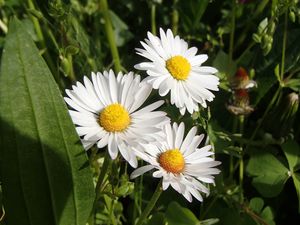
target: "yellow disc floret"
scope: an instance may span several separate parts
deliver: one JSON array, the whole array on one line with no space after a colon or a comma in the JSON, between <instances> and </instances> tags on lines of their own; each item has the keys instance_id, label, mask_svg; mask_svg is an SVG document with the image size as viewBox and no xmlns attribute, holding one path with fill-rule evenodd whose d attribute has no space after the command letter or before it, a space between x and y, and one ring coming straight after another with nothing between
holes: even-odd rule
<instances>
[{"instance_id":1,"label":"yellow disc floret","mask_svg":"<svg viewBox=\"0 0 300 225\"><path fill-rule=\"evenodd\" d=\"M103 109L99 116L99 124L108 132L119 132L125 130L129 125L131 121L128 111L121 105L116 103L117 104L112 104Z\"/></svg>"},{"instance_id":2,"label":"yellow disc floret","mask_svg":"<svg viewBox=\"0 0 300 225\"><path fill-rule=\"evenodd\" d=\"M188 78L191 68L191 66L188 60L185 58L179 55L172 57L166 61L166 67L167 69L174 78L178 80L185 80Z\"/></svg>"},{"instance_id":3,"label":"yellow disc floret","mask_svg":"<svg viewBox=\"0 0 300 225\"><path fill-rule=\"evenodd\" d=\"M182 172L185 166L185 161L183 156L179 149L171 149L164 152L159 156L158 161L161 167L165 169L168 172L178 174Z\"/></svg>"}]
</instances>

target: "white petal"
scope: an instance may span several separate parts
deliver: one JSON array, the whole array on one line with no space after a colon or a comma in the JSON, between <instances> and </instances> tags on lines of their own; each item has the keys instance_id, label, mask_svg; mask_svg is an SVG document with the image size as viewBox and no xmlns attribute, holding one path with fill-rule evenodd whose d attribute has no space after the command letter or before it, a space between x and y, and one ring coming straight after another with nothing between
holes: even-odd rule
<instances>
[{"instance_id":1,"label":"white petal","mask_svg":"<svg viewBox=\"0 0 300 225\"><path fill-rule=\"evenodd\" d=\"M154 169L154 166L150 165L145 165L147 166L143 166L133 171L130 176L130 179L133 179L149 171L150 170Z\"/></svg>"},{"instance_id":2,"label":"white petal","mask_svg":"<svg viewBox=\"0 0 300 225\"><path fill-rule=\"evenodd\" d=\"M185 128L184 123L180 123L179 127L176 134L175 143L175 148L176 148L180 149L180 147L182 143L184 132Z\"/></svg>"},{"instance_id":3,"label":"white petal","mask_svg":"<svg viewBox=\"0 0 300 225\"><path fill-rule=\"evenodd\" d=\"M107 134L101 139L97 142L97 146L98 148L102 148L108 144L109 133L105 133Z\"/></svg>"},{"instance_id":4,"label":"white petal","mask_svg":"<svg viewBox=\"0 0 300 225\"><path fill-rule=\"evenodd\" d=\"M117 141L115 137L115 134L110 134L108 140L108 151L110 155L113 160L117 157L118 154L118 150Z\"/></svg>"},{"instance_id":5,"label":"white petal","mask_svg":"<svg viewBox=\"0 0 300 225\"><path fill-rule=\"evenodd\" d=\"M184 154L185 150L186 151L188 146L189 146L197 132L197 128L195 126L191 128L191 129L186 136L180 148Z\"/></svg>"}]
</instances>

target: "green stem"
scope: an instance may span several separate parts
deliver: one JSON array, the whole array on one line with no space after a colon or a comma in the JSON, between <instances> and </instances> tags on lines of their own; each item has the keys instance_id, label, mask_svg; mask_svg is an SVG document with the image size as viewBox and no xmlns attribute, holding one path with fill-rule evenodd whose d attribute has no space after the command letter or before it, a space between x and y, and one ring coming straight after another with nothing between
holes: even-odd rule
<instances>
[{"instance_id":1,"label":"green stem","mask_svg":"<svg viewBox=\"0 0 300 225\"><path fill-rule=\"evenodd\" d=\"M104 180L106 174L109 167L110 161L110 157L108 152L106 151L104 158L104 159L99 176L97 182L95 190L95 195L96 193L95 199L93 204L93 208L89 219L89 225L93 225L94 223L94 216L98 200L99 200L100 196L100 190Z\"/></svg>"},{"instance_id":2,"label":"green stem","mask_svg":"<svg viewBox=\"0 0 300 225\"><path fill-rule=\"evenodd\" d=\"M106 34L110 47L111 53L113 58L114 68L116 73L117 73L122 70L118 50L116 45L114 33L110 17L108 4L107 1L108 0L100 0L100 4L105 22L105 28Z\"/></svg>"},{"instance_id":3,"label":"green stem","mask_svg":"<svg viewBox=\"0 0 300 225\"><path fill-rule=\"evenodd\" d=\"M250 138L250 142L251 141L254 139L266 116L270 110L271 108L274 104L281 90L281 87L279 87L273 97L270 102L261 119L255 129Z\"/></svg>"},{"instance_id":4,"label":"green stem","mask_svg":"<svg viewBox=\"0 0 300 225\"><path fill-rule=\"evenodd\" d=\"M240 160L239 171L239 176L240 192L240 203L243 203L244 199L243 194L243 186L244 170L244 164L243 155Z\"/></svg>"},{"instance_id":5,"label":"green stem","mask_svg":"<svg viewBox=\"0 0 300 225\"><path fill-rule=\"evenodd\" d=\"M244 173L244 164L243 155L245 154L241 154L241 156L239 168L239 180L240 184L239 182L240 188L240 202L243 203L244 199L243 187ZM244 125L244 121L245 117L244 115L240 115L239 118L239 132L243 137Z\"/></svg>"},{"instance_id":6,"label":"green stem","mask_svg":"<svg viewBox=\"0 0 300 225\"><path fill-rule=\"evenodd\" d=\"M156 7L155 3L152 3L151 8L151 31L153 35L156 35Z\"/></svg>"},{"instance_id":7,"label":"green stem","mask_svg":"<svg viewBox=\"0 0 300 225\"><path fill-rule=\"evenodd\" d=\"M232 154L230 154L229 172L229 179L232 179L234 171L234 159ZM235 115L233 122L233 127L232 132L233 134L236 133L238 125L238 120L236 116Z\"/></svg>"},{"instance_id":8,"label":"green stem","mask_svg":"<svg viewBox=\"0 0 300 225\"><path fill-rule=\"evenodd\" d=\"M173 5L172 20L172 31L174 35L176 35L178 31L178 27L179 15L177 8L177 1L179 0L173 0Z\"/></svg>"},{"instance_id":9,"label":"green stem","mask_svg":"<svg viewBox=\"0 0 300 225\"><path fill-rule=\"evenodd\" d=\"M70 71L68 75L71 81L76 81L76 77L74 73L73 64L72 55L70 54L68 54L67 57L70 67Z\"/></svg>"},{"instance_id":10,"label":"green stem","mask_svg":"<svg viewBox=\"0 0 300 225\"><path fill-rule=\"evenodd\" d=\"M0 19L0 29L6 34L7 33L8 29L7 25Z\"/></svg>"},{"instance_id":11,"label":"green stem","mask_svg":"<svg viewBox=\"0 0 300 225\"><path fill-rule=\"evenodd\" d=\"M207 206L205 211L200 215L200 221L204 219L205 219L206 214L207 214L212 207L214 205L218 198L218 196L215 196L208 206Z\"/></svg>"},{"instance_id":12,"label":"green stem","mask_svg":"<svg viewBox=\"0 0 300 225\"><path fill-rule=\"evenodd\" d=\"M147 217L154 207L162 192L162 179L157 186L156 190L155 191L152 196L152 197L148 203L148 204L142 213L139 219L136 224L137 225L142 225L145 221Z\"/></svg>"},{"instance_id":13,"label":"green stem","mask_svg":"<svg viewBox=\"0 0 300 225\"><path fill-rule=\"evenodd\" d=\"M41 27L37 18L33 16L30 16L34 26L37 36L39 42L41 46L40 46L41 48L46 50L44 54L45 60L47 63L57 83L61 85L61 83L59 79L55 64L54 64L46 46L44 37L42 31ZM33 0L27 0L29 9L34 10L36 10L34 5Z\"/></svg>"},{"instance_id":14,"label":"green stem","mask_svg":"<svg viewBox=\"0 0 300 225\"><path fill-rule=\"evenodd\" d=\"M238 63L244 58L242 57L246 57L245 56L256 43L253 41L252 41L248 46L239 57L240 58L236 59L236 64L240 64Z\"/></svg>"},{"instance_id":15,"label":"green stem","mask_svg":"<svg viewBox=\"0 0 300 225\"><path fill-rule=\"evenodd\" d=\"M243 25L244 29L240 32L239 33L241 34L235 44L236 48L238 48L242 45L244 41L249 35L249 31L251 28L253 24L253 20L257 18L263 11L267 5L269 1L270 0L261 0L261 1L254 12L249 18L247 23L244 27Z\"/></svg>"},{"instance_id":16,"label":"green stem","mask_svg":"<svg viewBox=\"0 0 300 225\"><path fill-rule=\"evenodd\" d=\"M231 24L230 36L229 45L229 54L228 71L226 72L229 72L232 65L233 59L233 51L234 41L235 25L236 4L236 0L232 0L232 1Z\"/></svg>"},{"instance_id":17,"label":"green stem","mask_svg":"<svg viewBox=\"0 0 300 225\"><path fill-rule=\"evenodd\" d=\"M283 42L282 52L281 65L281 70L280 74L281 80L280 82L284 81L283 80L284 73L285 69L285 57L286 49L287 35L288 19L288 10L286 10L285 15L284 27Z\"/></svg>"}]
</instances>

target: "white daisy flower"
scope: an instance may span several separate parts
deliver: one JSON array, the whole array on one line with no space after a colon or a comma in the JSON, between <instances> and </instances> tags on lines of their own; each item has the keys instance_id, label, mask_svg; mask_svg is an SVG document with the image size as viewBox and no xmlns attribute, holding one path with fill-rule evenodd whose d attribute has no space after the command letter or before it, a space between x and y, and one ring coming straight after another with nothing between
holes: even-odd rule
<instances>
[{"instance_id":1,"label":"white daisy flower","mask_svg":"<svg viewBox=\"0 0 300 225\"><path fill-rule=\"evenodd\" d=\"M133 167L137 167L137 160L135 155L131 148L139 143L146 143L161 139L162 132L160 127L169 122L165 112L159 111L153 111L162 105L164 101L158 101L143 108L139 109L150 94L152 89L146 82L142 81L139 75L135 75L131 72L124 75L120 72L117 77L111 69L109 72L99 73L92 73L92 82L85 75L84 80L84 85L79 82L76 85L72 86L72 90L66 90L67 97L64 98L68 105L75 110L69 110L73 122L77 125L76 129L86 150L97 143L98 149L108 145L108 151L112 159L116 158L119 150L121 154Z\"/></svg>"},{"instance_id":2,"label":"white daisy flower","mask_svg":"<svg viewBox=\"0 0 300 225\"><path fill-rule=\"evenodd\" d=\"M162 187L164 191L171 185L176 191L180 193L191 203L193 195L198 201L204 201L200 193L201 191L209 196L209 189L202 183L214 183L214 179L213 175L218 174L221 170L213 168L221 163L215 160L210 156L214 154L211 150L210 144L199 149L198 146L203 139L204 135L196 135L197 130L194 126L188 133L184 140L184 129L185 131L184 123L180 123L179 127L175 122L172 128L170 124L165 125L164 130L166 137L166 142L160 146L152 144L144 145L145 151L137 151L137 155L150 164L136 169L131 175L132 179L137 177L152 169L157 170L153 173L153 177L162 178Z\"/></svg>"},{"instance_id":3,"label":"white daisy flower","mask_svg":"<svg viewBox=\"0 0 300 225\"><path fill-rule=\"evenodd\" d=\"M178 36L174 37L172 32L169 28L166 33L160 28L160 38L148 32L148 39L141 43L144 49L136 48L138 54L150 60L152 62L143 62L135 65L135 68L141 70L145 70L149 76L145 79L152 85L154 89L158 89L161 96L167 95L171 89L171 104L175 104L180 110L180 114L185 115L186 108L191 115L194 111L198 111L198 102L204 107L207 107L206 101L212 101L215 95L209 90L218 91L218 87L219 81L218 77L213 75L218 71L215 68L206 66L201 66L208 58L206 54L196 55L197 51L197 47L188 48L188 44Z\"/></svg>"}]
</instances>

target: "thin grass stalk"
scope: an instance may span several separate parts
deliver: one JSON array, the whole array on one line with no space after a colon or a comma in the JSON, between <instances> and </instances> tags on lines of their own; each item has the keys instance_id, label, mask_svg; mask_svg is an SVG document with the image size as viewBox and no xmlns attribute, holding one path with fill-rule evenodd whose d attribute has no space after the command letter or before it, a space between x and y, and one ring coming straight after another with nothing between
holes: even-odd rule
<instances>
[{"instance_id":1,"label":"thin grass stalk","mask_svg":"<svg viewBox=\"0 0 300 225\"><path fill-rule=\"evenodd\" d=\"M106 34L109 44L113 60L115 72L117 73L121 71L122 69L122 67L120 61L119 54L116 43L115 39L114 32L112 25L111 19L110 18L109 9L108 5L107 0L100 0L100 4L105 22L105 28Z\"/></svg>"}]
</instances>

